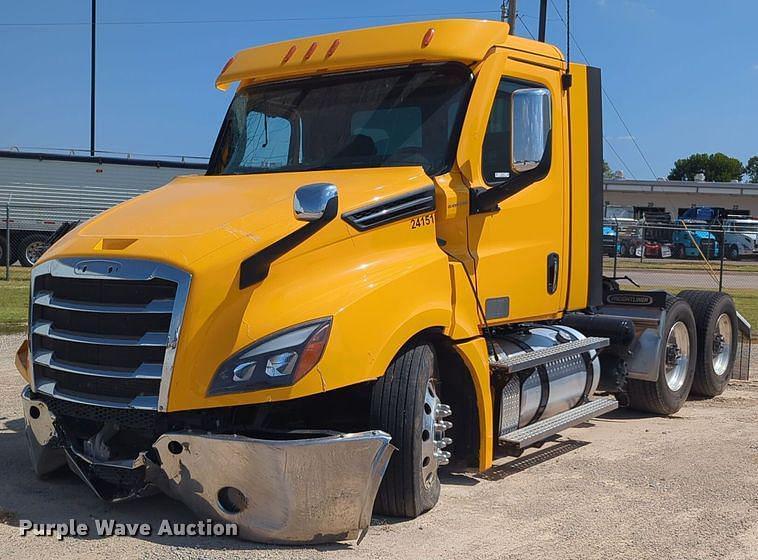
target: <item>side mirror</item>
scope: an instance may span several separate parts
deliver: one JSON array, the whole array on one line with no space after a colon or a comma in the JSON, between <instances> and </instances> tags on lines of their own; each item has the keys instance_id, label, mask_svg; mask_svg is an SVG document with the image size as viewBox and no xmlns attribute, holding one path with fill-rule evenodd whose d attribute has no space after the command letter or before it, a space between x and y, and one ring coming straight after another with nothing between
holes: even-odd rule
<instances>
[{"instance_id":1,"label":"side mirror","mask_svg":"<svg viewBox=\"0 0 758 560\"><path fill-rule=\"evenodd\" d=\"M337 187L333 184L329 183L315 183L302 186L298 188L294 195L293 206L294 215L297 220L307 222L317 222L323 219L332 217L332 213L336 214L337 207L338 193Z\"/></svg>"},{"instance_id":2,"label":"side mirror","mask_svg":"<svg viewBox=\"0 0 758 560\"><path fill-rule=\"evenodd\" d=\"M511 93L511 124L510 169L512 173L508 179L488 189L478 189L472 201L472 213L496 212L500 202L524 189L534 182L545 178L550 170L552 134L551 123L551 101L549 89L543 88L521 88Z\"/></svg>"},{"instance_id":3,"label":"side mirror","mask_svg":"<svg viewBox=\"0 0 758 560\"><path fill-rule=\"evenodd\" d=\"M512 92L511 115L512 128L511 143L511 170L516 173L525 173L538 167L543 158L547 148L549 135L551 128L551 114L550 91L545 88L524 88Z\"/></svg>"}]
</instances>

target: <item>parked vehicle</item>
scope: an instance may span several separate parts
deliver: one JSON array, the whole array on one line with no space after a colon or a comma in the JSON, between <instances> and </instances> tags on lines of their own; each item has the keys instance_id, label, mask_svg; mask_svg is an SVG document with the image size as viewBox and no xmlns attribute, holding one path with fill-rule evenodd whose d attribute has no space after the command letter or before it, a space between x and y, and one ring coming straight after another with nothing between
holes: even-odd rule
<instances>
[{"instance_id":1,"label":"parked vehicle","mask_svg":"<svg viewBox=\"0 0 758 560\"><path fill-rule=\"evenodd\" d=\"M730 218L724 221L724 247L726 259L737 260L745 256L754 256L758 255L758 220L749 218L741 219Z\"/></svg>"},{"instance_id":2,"label":"parked vehicle","mask_svg":"<svg viewBox=\"0 0 758 560\"><path fill-rule=\"evenodd\" d=\"M720 258L720 245L716 234L708 229L708 225L703 222L699 222L688 220L682 220L678 222L682 229L674 229L672 236L672 250L674 258L698 258L715 259Z\"/></svg>"},{"instance_id":3,"label":"parked vehicle","mask_svg":"<svg viewBox=\"0 0 758 560\"><path fill-rule=\"evenodd\" d=\"M162 161L7 151L0 151L0 265L5 265L6 238L10 232L11 264L17 260L22 266L31 267L47 247L47 238L64 223L84 221L117 204L162 185L176 176L204 172L205 164L186 163L178 161ZM9 219L6 224L6 206Z\"/></svg>"},{"instance_id":4,"label":"parked vehicle","mask_svg":"<svg viewBox=\"0 0 758 560\"><path fill-rule=\"evenodd\" d=\"M734 368L738 337L750 334L728 294L625 291L602 275L603 154L600 70L566 60L556 47L509 34L508 24L484 21L436 20L322 35L243 50L226 63L215 83L221 90L240 83L221 127L206 175L182 177L89 220L57 241L32 269L29 341L18 350L16 366L28 384L22 395L29 451L38 475L67 465L104 500L123 500L159 490L183 501L200 517L236 523L243 538L283 544L353 539L367 529L374 512L414 518L435 506L441 491L439 473L446 465L487 471L496 453L516 456L565 429L625 405L654 414L676 414L692 391L709 397L722 393Z\"/></svg>"},{"instance_id":5,"label":"parked vehicle","mask_svg":"<svg viewBox=\"0 0 758 560\"><path fill-rule=\"evenodd\" d=\"M616 228L612 226L605 225L603 228L603 253L608 256L612 256L621 255L622 250L622 246L618 239Z\"/></svg>"},{"instance_id":6,"label":"parked vehicle","mask_svg":"<svg viewBox=\"0 0 758 560\"><path fill-rule=\"evenodd\" d=\"M671 245L652 241L645 241L636 247L635 252L635 256L640 257L644 256L644 258L668 258L672 257L672 252Z\"/></svg>"}]
</instances>

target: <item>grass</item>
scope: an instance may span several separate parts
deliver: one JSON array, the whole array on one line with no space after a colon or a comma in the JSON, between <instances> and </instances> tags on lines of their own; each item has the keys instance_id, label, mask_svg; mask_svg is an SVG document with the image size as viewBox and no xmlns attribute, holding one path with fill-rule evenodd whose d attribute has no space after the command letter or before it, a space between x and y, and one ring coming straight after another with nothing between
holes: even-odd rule
<instances>
[{"instance_id":1,"label":"grass","mask_svg":"<svg viewBox=\"0 0 758 560\"><path fill-rule=\"evenodd\" d=\"M30 268L11 267L10 281L5 281L5 270L0 268L0 334L19 333L26 329L28 309Z\"/></svg>"},{"instance_id":2,"label":"grass","mask_svg":"<svg viewBox=\"0 0 758 560\"><path fill-rule=\"evenodd\" d=\"M758 339L758 289L743 289L730 289L724 290L734 299L736 308L739 313L748 320L752 327L752 337L754 340ZM659 290L663 290L675 295L686 288L679 287L655 286L649 286L645 285L640 288L636 288L632 286L624 286L624 289Z\"/></svg>"},{"instance_id":3,"label":"grass","mask_svg":"<svg viewBox=\"0 0 758 560\"><path fill-rule=\"evenodd\" d=\"M731 289L727 291L734 298L737 309L750 323L752 328L754 338L758 338L758 290L740 289Z\"/></svg>"},{"instance_id":4,"label":"grass","mask_svg":"<svg viewBox=\"0 0 758 560\"><path fill-rule=\"evenodd\" d=\"M643 260L631 258L619 258L617 264L618 270L687 270L700 271L707 270L707 267L703 261L698 259L686 260L656 259L645 259ZM739 272L758 273L758 262L752 261L725 261L724 266L724 271L735 272ZM608 257L604 257L603 265L605 269L613 269L613 259ZM720 260L710 261L711 268L717 272L720 268Z\"/></svg>"}]
</instances>

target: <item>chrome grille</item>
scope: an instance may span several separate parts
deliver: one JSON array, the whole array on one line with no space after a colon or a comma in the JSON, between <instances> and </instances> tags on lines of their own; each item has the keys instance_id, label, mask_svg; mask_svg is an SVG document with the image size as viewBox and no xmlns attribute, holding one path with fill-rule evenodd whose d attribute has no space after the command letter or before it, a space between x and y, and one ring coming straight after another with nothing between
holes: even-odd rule
<instances>
[{"instance_id":1,"label":"chrome grille","mask_svg":"<svg viewBox=\"0 0 758 560\"><path fill-rule=\"evenodd\" d=\"M189 286L189 275L168 265L138 260L61 259L43 263L33 270L29 336L32 356L33 387L36 392L58 399L82 404L131 409L165 410L177 341Z\"/></svg>"}]
</instances>

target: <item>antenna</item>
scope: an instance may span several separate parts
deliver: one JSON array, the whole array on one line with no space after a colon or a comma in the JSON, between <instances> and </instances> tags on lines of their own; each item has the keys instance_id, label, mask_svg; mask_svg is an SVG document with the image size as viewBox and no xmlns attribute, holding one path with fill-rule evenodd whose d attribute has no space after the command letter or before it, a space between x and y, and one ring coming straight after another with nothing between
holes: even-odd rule
<instances>
[{"instance_id":1,"label":"antenna","mask_svg":"<svg viewBox=\"0 0 758 560\"><path fill-rule=\"evenodd\" d=\"M562 84L564 89L570 88L572 84L572 76L570 72L570 60L571 34L570 4L570 0L566 0L566 70L562 77Z\"/></svg>"},{"instance_id":2,"label":"antenna","mask_svg":"<svg viewBox=\"0 0 758 560\"><path fill-rule=\"evenodd\" d=\"M570 6L570 0L566 0L566 47L567 69L568 74L568 66L570 63L571 31Z\"/></svg>"}]
</instances>

